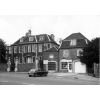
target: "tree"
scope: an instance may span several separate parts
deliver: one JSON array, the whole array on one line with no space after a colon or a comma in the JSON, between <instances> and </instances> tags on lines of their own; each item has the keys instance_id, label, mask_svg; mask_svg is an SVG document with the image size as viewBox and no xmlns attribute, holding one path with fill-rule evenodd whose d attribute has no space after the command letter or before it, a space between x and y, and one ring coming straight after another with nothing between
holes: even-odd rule
<instances>
[{"instance_id":1,"label":"tree","mask_svg":"<svg viewBox=\"0 0 100 100\"><path fill-rule=\"evenodd\" d=\"M83 48L82 56L80 56L80 58L81 62L86 64L87 65L87 69L93 68L92 67L94 63L99 63L99 52L100 42L100 38L96 38L94 39L90 42L88 44L85 48Z\"/></svg>"},{"instance_id":2,"label":"tree","mask_svg":"<svg viewBox=\"0 0 100 100\"><path fill-rule=\"evenodd\" d=\"M0 63L6 63L6 46L5 42L1 39L0 40Z\"/></svg>"}]
</instances>

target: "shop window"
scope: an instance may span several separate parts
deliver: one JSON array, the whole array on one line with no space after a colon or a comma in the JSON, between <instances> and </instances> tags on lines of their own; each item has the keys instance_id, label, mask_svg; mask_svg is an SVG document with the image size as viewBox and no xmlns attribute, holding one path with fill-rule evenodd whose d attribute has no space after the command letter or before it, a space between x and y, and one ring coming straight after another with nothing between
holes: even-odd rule
<instances>
[{"instance_id":1,"label":"shop window","mask_svg":"<svg viewBox=\"0 0 100 100\"><path fill-rule=\"evenodd\" d=\"M68 68L67 64L69 63L65 62L61 62L61 65L62 69L67 69Z\"/></svg>"}]
</instances>

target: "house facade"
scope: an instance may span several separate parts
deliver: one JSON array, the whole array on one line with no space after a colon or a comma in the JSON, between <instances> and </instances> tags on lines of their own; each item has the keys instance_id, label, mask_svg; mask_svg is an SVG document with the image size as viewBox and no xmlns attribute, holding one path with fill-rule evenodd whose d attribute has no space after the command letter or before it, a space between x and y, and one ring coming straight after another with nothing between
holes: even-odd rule
<instances>
[{"instance_id":1,"label":"house facade","mask_svg":"<svg viewBox=\"0 0 100 100\"><path fill-rule=\"evenodd\" d=\"M86 65L81 63L79 57L79 56L83 56L81 54L83 48L88 44L89 40L80 33L74 33L72 34L63 40L62 40L61 44L59 48L59 71L66 72L81 73L86 73Z\"/></svg>"},{"instance_id":2,"label":"house facade","mask_svg":"<svg viewBox=\"0 0 100 100\"><path fill-rule=\"evenodd\" d=\"M54 39L54 35L52 33L51 35L45 34L35 35L31 35L31 30L29 30L26 34L26 35L17 40L15 43L10 46L9 45L7 57L8 61L10 60L12 64L13 63L15 64L11 66L10 70L15 70L16 65L17 63L18 67L16 70L19 71L28 71L32 68L35 68L35 63L36 59L41 60L39 59L43 59L43 51L47 50L55 46L56 47L58 47L58 45L55 41Z\"/></svg>"},{"instance_id":3,"label":"house facade","mask_svg":"<svg viewBox=\"0 0 100 100\"><path fill-rule=\"evenodd\" d=\"M59 56L58 52L59 54L58 49L57 47L53 47L43 52L43 60L44 66L46 69L46 70L50 72L50 71L57 72L59 67L58 68L59 63L58 62L58 56Z\"/></svg>"}]
</instances>

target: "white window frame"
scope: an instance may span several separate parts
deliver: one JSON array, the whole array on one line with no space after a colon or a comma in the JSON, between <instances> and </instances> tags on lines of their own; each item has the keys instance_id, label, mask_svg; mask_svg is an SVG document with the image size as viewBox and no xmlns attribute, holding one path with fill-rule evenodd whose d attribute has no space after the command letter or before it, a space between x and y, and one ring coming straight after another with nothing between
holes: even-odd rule
<instances>
[{"instance_id":1,"label":"white window frame","mask_svg":"<svg viewBox=\"0 0 100 100\"><path fill-rule=\"evenodd\" d=\"M34 44L32 44L32 52L36 52L36 45Z\"/></svg>"},{"instance_id":2,"label":"white window frame","mask_svg":"<svg viewBox=\"0 0 100 100\"><path fill-rule=\"evenodd\" d=\"M74 39L70 41L70 46L76 46L76 41L77 43L76 39Z\"/></svg>"},{"instance_id":3,"label":"white window frame","mask_svg":"<svg viewBox=\"0 0 100 100\"><path fill-rule=\"evenodd\" d=\"M44 36L40 36L39 39L39 41L43 41L44 40Z\"/></svg>"},{"instance_id":4,"label":"white window frame","mask_svg":"<svg viewBox=\"0 0 100 100\"><path fill-rule=\"evenodd\" d=\"M31 51L31 45L28 45L28 53L32 52Z\"/></svg>"},{"instance_id":5,"label":"white window frame","mask_svg":"<svg viewBox=\"0 0 100 100\"><path fill-rule=\"evenodd\" d=\"M29 41L33 41L34 39L34 37L29 37Z\"/></svg>"},{"instance_id":6,"label":"white window frame","mask_svg":"<svg viewBox=\"0 0 100 100\"><path fill-rule=\"evenodd\" d=\"M42 44L39 44L38 47L38 51L41 52L42 52Z\"/></svg>"},{"instance_id":7,"label":"white window frame","mask_svg":"<svg viewBox=\"0 0 100 100\"><path fill-rule=\"evenodd\" d=\"M14 53L17 53L17 46L14 46Z\"/></svg>"}]
</instances>

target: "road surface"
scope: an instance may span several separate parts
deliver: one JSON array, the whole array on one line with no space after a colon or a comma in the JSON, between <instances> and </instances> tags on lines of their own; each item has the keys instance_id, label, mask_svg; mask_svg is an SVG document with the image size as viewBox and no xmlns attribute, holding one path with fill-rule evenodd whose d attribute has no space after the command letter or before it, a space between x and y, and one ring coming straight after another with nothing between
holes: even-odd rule
<instances>
[{"instance_id":1,"label":"road surface","mask_svg":"<svg viewBox=\"0 0 100 100\"><path fill-rule=\"evenodd\" d=\"M83 80L79 79L65 78L55 76L51 75L49 75L46 77L28 77L28 74L24 73L20 73L8 72L10 73L6 72L7 73L0 72L0 85L98 85L99 83L99 81Z\"/></svg>"}]
</instances>

